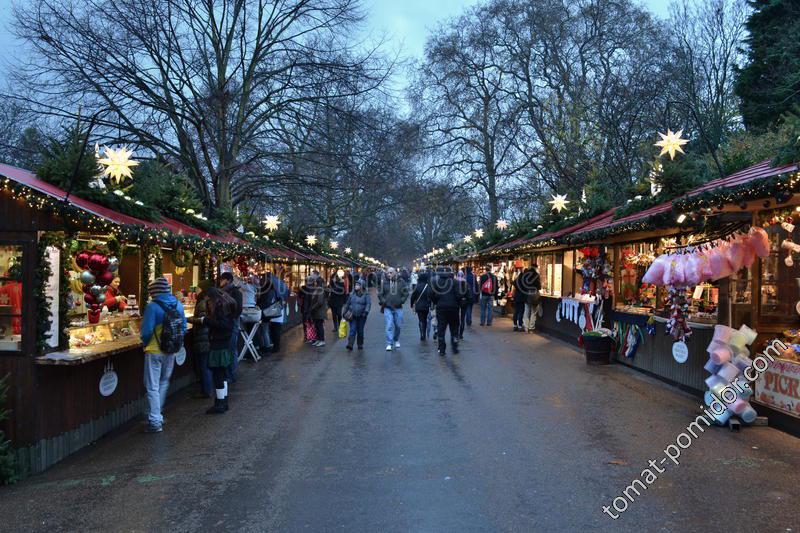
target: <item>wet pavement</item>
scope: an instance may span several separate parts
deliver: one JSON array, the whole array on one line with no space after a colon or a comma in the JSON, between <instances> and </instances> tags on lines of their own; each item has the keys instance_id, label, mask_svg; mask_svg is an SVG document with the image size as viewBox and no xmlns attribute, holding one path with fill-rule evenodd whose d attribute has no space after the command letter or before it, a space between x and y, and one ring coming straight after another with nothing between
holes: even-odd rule
<instances>
[{"instance_id":1,"label":"wet pavement","mask_svg":"<svg viewBox=\"0 0 800 533\"><path fill-rule=\"evenodd\" d=\"M678 464L659 462L665 450L697 415L698 400L622 366L587 367L577 349L544 336L511 332L507 318L467 332L460 355L438 356L433 342L419 343L415 319L407 312L400 350L384 352L382 318L374 311L368 320L366 350L349 353L340 339L319 350L302 345L298 329L288 334L284 354L243 366L231 393L231 412L222 416L205 416L207 402L190 398L190 391L178 393L167 406L164 434L148 435L135 423L17 486L0 489L0 531L328 531L367 532L578 531L588 529L617 531L800 531L800 440L767 427L749 427L736 434L718 427L705 431L682 453ZM665 471L629 505L616 521L602 512L653 460Z\"/></svg>"}]
</instances>

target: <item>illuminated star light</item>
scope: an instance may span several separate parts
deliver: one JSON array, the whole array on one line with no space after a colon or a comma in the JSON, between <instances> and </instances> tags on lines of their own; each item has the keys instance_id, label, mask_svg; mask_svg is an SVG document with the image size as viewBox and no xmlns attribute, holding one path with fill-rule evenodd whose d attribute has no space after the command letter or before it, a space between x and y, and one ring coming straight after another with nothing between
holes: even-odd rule
<instances>
[{"instance_id":1,"label":"illuminated star light","mask_svg":"<svg viewBox=\"0 0 800 533\"><path fill-rule=\"evenodd\" d=\"M308 235L306 238L306 243L310 246L314 246L317 242L317 237L314 235Z\"/></svg>"},{"instance_id":2,"label":"illuminated star light","mask_svg":"<svg viewBox=\"0 0 800 533\"><path fill-rule=\"evenodd\" d=\"M263 223L268 231L273 231L277 230L281 222L277 215L267 215L264 220Z\"/></svg>"},{"instance_id":3,"label":"illuminated star light","mask_svg":"<svg viewBox=\"0 0 800 533\"><path fill-rule=\"evenodd\" d=\"M672 132L669 128L666 134L658 133L661 138L661 140L655 143L655 146L662 147L659 156L663 156L665 154L669 154L671 160L673 160L677 152L685 154L682 148L682 146L688 143L688 140L681 138L683 130Z\"/></svg>"},{"instance_id":4,"label":"illuminated star light","mask_svg":"<svg viewBox=\"0 0 800 533\"><path fill-rule=\"evenodd\" d=\"M468 243L471 242L472 238L470 235L466 235L463 240Z\"/></svg>"},{"instance_id":5,"label":"illuminated star light","mask_svg":"<svg viewBox=\"0 0 800 533\"><path fill-rule=\"evenodd\" d=\"M339 245L340 244L336 241L330 241L330 247L335 250L336 249L338 249Z\"/></svg>"},{"instance_id":6,"label":"illuminated star light","mask_svg":"<svg viewBox=\"0 0 800 533\"><path fill-rule=\"evenodd\" d=\"M564 209L565 209L567 204L570 203L567 199L567 195L551 195L553 199L547 203L552 204L552 209L560 213Z\"/></svg>"},{"instance_id":7,"label":"illuminated star light","mask_svg":"<svg viewBox=\"0 0 800 533\"><path fill-rule=\"evenodd\" d=\"M446 247L448 250L452 250L454 248L454 244L452 243L448 243L446 246Z\"/></svg>"},{"instance_id":8,"label":"illuminated star light","mask_svg":"<svg viewBox=\"0 0 800 533\"><path fill-rule=\"evenodd\" d=\"M503 231L501 230L506 230L508 227L508 223L505 219L500 219L495 224L497 229Z\"/></svg>"},{"instance_id":9,"label":"illuminated star light","mask_svg":"<svg viewBox=\"0 0 800 533\"><path fill-rule=\"evenodd\" d=\"M343 251L347 254L350 254L352 251L353 250L349 247L348 247Z\"/></svg>"},{"instance_id":10,"label":"illuminated star light","mask_svg":"<svg viewBox=\"0 0 800 533\"><path fill-rule=\"evenodd\" d=\"M121 183L126 178L132 178L132 167L139 165L138 161L132 160L133 152L125 146L115 149L107 147L103 149L105 157L98 160L98 163L105 166L103 175L108 177L117 184Z\"/></svg>"},{"instance_id":11,"label":"illuminated star light","mask_svg":"<svg viewBox=\"0 0 800 533\"><path fill-rule=\"evenodd\" d=\"M481 229L476 229L474 232L475 237L478 238L482 238L484 234L484 231Z\"/></svg>"}]
</instances>

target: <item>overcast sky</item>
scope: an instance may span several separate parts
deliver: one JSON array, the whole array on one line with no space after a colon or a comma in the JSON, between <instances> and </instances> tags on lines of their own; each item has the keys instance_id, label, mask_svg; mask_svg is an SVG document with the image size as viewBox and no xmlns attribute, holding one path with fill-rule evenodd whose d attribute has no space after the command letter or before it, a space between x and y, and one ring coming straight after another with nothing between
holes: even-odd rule
<instances>
[{"instance_id":1,"label":"overcast sky","mask_svg":"<svg viewBox=\"0 0 800 533\"><path fill-rule=\"evenodd\" d=\"M422 58L427 32L438 23L450 17L456 16L466 6L474 5L480 0L362 0L368 15L365 31L369 37L378 38L385 35L389 38L388 46L391 52L399 52L403 58ZM9 67L10 62L20 57L19 49L21 45L9 34L9 24L11 16L11 6L14 0L0 0L0 66L0 80L5 79L5 73ZM666 16L670 0L644 0L642 3L662 18Z\"/></svg>"}]
</instances>

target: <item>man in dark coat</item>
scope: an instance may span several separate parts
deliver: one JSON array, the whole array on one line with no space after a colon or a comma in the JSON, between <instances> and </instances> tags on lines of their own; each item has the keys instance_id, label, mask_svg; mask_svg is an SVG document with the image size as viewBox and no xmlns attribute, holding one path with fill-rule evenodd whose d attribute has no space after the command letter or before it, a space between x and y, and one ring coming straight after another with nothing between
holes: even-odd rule
<instances>
[{"instance_id":1,"label":"man in dark coat","mask_svg":"<svg viewBox=\"0 0 800 533\"><path fill-rule=\"evenodd\" d=\"M438 267L435 278L431 285L433 290L432 301L436 309L438 347L439 355L444 356L446 352L446 330L450 328L451 340L451 349L454 354L459 353L458 346L458 339L460 326L459 315L460 308L466 304L466 288L464 284L456 282L451 267Z\"/></svg>"}]
</instances>

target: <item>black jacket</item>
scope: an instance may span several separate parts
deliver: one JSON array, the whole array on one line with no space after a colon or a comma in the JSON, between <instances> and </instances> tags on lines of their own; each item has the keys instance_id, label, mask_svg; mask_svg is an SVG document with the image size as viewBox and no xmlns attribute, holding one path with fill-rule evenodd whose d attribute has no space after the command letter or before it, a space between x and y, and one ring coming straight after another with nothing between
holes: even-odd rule
<instances>
[{"instance_id":1,"label":"black jacket","mask_svg":"<svg viewBox=\"0 0 800 533\"><path fill-rule=\"evenodd\" d=\"M208 326L209 331L210 347L211 350L230 348L233 334L234 318L231 314L225 314L222 310L220 305L213 314L206 314L202 324Z\"/></svg>"},{"instance_id":2,"label":"black jacket","mask_svg":"<svg viewBox=\"0 0 800 533\"><path fill-rule=\"evenodd\" d=\"M437 309L458 309L466 305L467 301L467 293L466 282L455 280L452 273L438 273L431 285L433 292L431 299Z\"/></svg>"},{"instance_id":3,"label":"black jacket","mask_svg":"<svg viewBox=\"0 0 800 533\"><path fill-rule=\"evenodd\" d=\"M432 303L432 288L429 284L429 276L424 273L419 275L417 284L410 298L410 306L417 312L430 310Z\"/></svg>"},{"instance_id":4,"label":"black jacket","mask_svg":"<svg viewBox=\"0 0 800 533\"><path fill-rule=\"evenodd\" d=\"M231 283L229 283L221 289L234 299L236 303L236 309L235 314L233 318L237 319L241 316L243 307L243 297L240 289Z\"/></svg>"}]
</instances>

